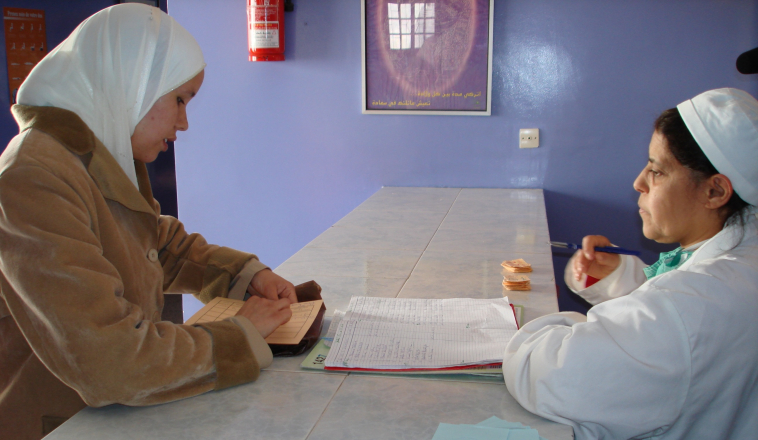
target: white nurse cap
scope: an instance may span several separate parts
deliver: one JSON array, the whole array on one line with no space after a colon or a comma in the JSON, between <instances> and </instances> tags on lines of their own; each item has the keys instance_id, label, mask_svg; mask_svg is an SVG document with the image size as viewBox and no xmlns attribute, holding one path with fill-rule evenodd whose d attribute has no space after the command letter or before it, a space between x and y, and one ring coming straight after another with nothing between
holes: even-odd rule
<instances>
[{"instance_id":1,"label":"white nurse cap","mask_svg":"<svg viewBox=\"0 0 758 440\"><path fill-rule=\"evenodd\" d=\"M718 172L728 177L732 183L734 190L743 200L752 205L758 205L758 101L746 92L731 87L707 91L678 105L677 108L688 129L706 156Z\"/></svg>"}]
</instances>

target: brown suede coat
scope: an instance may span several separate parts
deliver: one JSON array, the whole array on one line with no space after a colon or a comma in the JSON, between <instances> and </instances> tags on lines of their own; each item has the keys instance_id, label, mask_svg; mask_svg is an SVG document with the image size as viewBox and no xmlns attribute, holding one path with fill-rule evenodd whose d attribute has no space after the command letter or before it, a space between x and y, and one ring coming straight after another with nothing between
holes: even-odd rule
<instances>
[{"instance_id":1,"label":"brown suede coat","mask_svg":"<svg viewBox=\"0 0 758 440\"><path fill-rule=\"evenodd\" d=\"M0 439L35 439L85 406L101 406L110 404L143 405L167 402L257 379L260 370L243 331L232 322L219 322L196 327L160 322L164 292L195 293L205 300L227 294L231 280L254 255L207 244L199 234L187 234L178 219L159 215L159 204L153 199L144 163L135 161L141 191L137 190L107 150L75 113L53 107L13 106L13 112L21 130L0 157Z\"/></svg>"}]
</instances>

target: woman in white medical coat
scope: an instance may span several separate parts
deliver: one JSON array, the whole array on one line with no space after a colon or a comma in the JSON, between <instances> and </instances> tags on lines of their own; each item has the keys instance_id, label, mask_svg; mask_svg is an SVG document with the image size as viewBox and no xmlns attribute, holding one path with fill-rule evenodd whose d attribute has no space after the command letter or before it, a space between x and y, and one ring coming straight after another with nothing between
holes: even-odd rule
<instances>
[{"instance_id":1,"label":"woman in white medical coat","mask_svg":"<svg viewBox=\"0 0 758 440\"><path fill-rule=\"evenodd\" d=\"M504 357L504 376L508 390L527 409L546 418L573 426L577 438L758 439L758 221L755 208L758 203L758 100L735 88L708 91L663 113L656 122L649 150L649 161L635 181L645 237L663 243L680 243L679 249L661 255L661 260L649 267L633 257L594 252L593 247L611 244L604 236L587 236L567 267L566 281L571 289L595 305L586 316L572 312L547 315L527 323L508 344ZM600 280L586 288L588 278Z\"/></svg>"}]
</instances>

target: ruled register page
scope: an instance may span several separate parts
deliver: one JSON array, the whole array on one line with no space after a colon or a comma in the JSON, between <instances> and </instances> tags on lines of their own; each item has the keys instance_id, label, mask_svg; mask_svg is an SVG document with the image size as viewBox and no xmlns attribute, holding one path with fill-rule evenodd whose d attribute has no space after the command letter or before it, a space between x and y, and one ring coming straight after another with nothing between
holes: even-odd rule
<instances>
[{"instance_id":1,"label":"ruled register page","mask_svg":"<svg viewBox=\"0 0 758 440\"><path fill-rule=\"evenodd\" d=\"M507 298L489 299L456 298L452 299L409 299L399 298L353 297L344 316L340 321L325 362L326 370L386 370L453 369L495 364L501 364L505 346L518 329L512 308Z\"/></svg>"}]
</instances>

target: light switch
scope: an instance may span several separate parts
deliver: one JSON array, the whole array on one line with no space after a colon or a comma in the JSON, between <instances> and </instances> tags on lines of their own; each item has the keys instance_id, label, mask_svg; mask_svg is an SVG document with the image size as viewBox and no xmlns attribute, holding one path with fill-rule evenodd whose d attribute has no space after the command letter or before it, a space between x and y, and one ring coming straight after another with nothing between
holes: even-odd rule
<instances>
[{"instance_id":1,"label":"light switch","mask_svg":"<svg viewBox=\"0 0 758 440\"><path fill-rule=\"evenodd\" d=\"M535 128L529 129L520 129L519 136L519 148L537 148L539 145L539 129Z\"/></svg>"}]
</instances>

